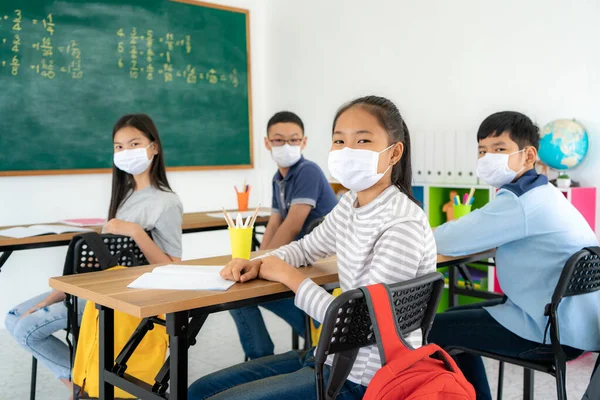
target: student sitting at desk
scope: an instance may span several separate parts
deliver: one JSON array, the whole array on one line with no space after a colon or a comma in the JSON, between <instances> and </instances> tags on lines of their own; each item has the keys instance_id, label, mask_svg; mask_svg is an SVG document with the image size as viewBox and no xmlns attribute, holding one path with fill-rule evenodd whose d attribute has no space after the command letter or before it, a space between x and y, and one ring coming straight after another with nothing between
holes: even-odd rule
<instances>
[{"instance_id":1,"label":"student sitting at desk","mask_svg":"<svg viewBox=\"0 0 600 400\"><path fill-rule=\"evenodd\" d=\"M340 287L344 290L381 282L389 283L407 280L435 271L436 265L436 247L427 217L411 194L411 154L409 132L396 106L388 99L368 95L344 105L335 116L329 164L330 174L351 191L346 193L325 221L307 236L275 251L268 256L250 261L235 259L220 273L227 279L244 282L257 277L283 283L296 293L295 304L321 323L333 296L295 268L311 264L322 258L337 255ZM295 351L250 361L209 375L196 381L189 389L189 399L205 399L217 394L220 399L307 399L315 397L314 348L308 351ZM371 379L380 366L377 345L361 348L350 374L337 398L343 400L362 398ZM421 333L418 329L405 337L413 347L421 346ZM327 364L323 372L327 381L330 370Z\"/></svg>"},{"instance_id":2,"label":"student sitting at desk","mask_svg":"<svg viewBox=\"0 0 600 400\"><path fill-rule=\"evenodd\" d=\"M466 306L456 307L436 316L428 341L443 346L459 346L532 360L552 360L552 348L544 339L548 317L543 316L546 303L551 303L551 297L563 268L570 256L584 247L599 245L596 236L586 221L561 192L549 183L546 175L539 175L534 168L540 139L537 126L525 115L515 112L499 112L484 119L477 134L479 144L478 177L499 190L495 199L482 208L436 229L435 236L439 253L452 256L465 255L496 248L496 269L501 287L506 295L505 299L488 301ZM600 350L600 336L598 320L600 313L600 291L587 295L565 298L559 308L560 339L568 358L573 359L587 350ZM478 399L492 399L483 363L480 357L463 353L458 356L457 360L466 377L475 387Z\"/></svg>"},{"instance_id":3,"label":"student sitting at desk","mask_svg":"<svg viewBox=\"0 0 600 400\"><path fill-rule=\"evenodd\" d=\"M143 114L123 116L113 128L114 159L111 200L109 210L109 221L104 227L104 232L132 237L150 263L167 263L180 260L182 255L181 235L183 208L178 196L172 191L167 180L161 142L156 127L150 118ZM65 294L59 291L52 291L33 298L17 306L8 313L5 323L8 330L18 343L31 353L68 387L72 389L68 346L52 335L67 328L67 310L63 302ZM84 310L85 300L79 299L78 309L80 319ZM151 231L151 239L145 231Z\"/></svg>"},{"instance_id":4,"label":"student sitting at desk","mask_svg":"<svg viewBox=\"0 0 600 400\"><path fill-rule=\"evenodd\" d=\"M302 121L295 113L284 111L276 113L268 122L265 145L278 167L272 182L273 197L272 202L272 213L269 219L261 245L261 250L278 248L304 236L307 228L313 221L328 215L337 203L336 197L324 174L318 165L302 157L302 150L306 147L307 139L304 135L304 126ZM261 312L257 306L253 306L229 311L236 324L246 358L253 359L274 354L274 345L266 328ZM264 308L271 311L289 323L297 335L305 336L305 314L294 305L293 298L263 304Z\"/></svg>"}]
</instances>

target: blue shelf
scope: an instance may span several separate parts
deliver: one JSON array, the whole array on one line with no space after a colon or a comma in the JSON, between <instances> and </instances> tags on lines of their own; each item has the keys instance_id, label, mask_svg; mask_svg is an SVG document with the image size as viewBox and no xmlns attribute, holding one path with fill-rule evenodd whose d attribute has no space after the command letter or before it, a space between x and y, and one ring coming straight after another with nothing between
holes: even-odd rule
<instances>
[{"instance_id":1,"label":"blue shelf","mask_svg":"<svg viewBox=\"0 0 600 400\"><path fill-rule=\"evenodd\" d=\"M412 186L413 195L417 200L420 204L421 208L424 208L424 186Z\"/></svg>"}]
</instances>

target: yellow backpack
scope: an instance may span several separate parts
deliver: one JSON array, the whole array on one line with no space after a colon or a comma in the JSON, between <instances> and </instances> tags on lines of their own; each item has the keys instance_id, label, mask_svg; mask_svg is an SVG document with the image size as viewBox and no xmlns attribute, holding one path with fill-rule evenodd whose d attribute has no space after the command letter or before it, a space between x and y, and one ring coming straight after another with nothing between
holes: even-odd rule
<instances>
[{"instance_id":1,"label":"yellow backpack","mask_svg":"<svg viewBox=\"0 0 600 400\"><path fill-rule=\"evenodd\" d=\"M72 376L73 383L81 387L81 393L86 392L88 396L97 398L99 394L99 352L98 348L99 326L98 311L94 303L88 301L85 307L78 336L76 353L73 367ZM168 344L168 337L164 326L155 325L153 329L147 332L145 336L128 361L126 373L152 385L155 377L165 361ZM142 320L115 310L114 315L114 353L116 358ZM135 396L115 387L115 398L135 398ZM114 267L113 269L119 269L124 267Z\"/></svg>"}]
</instances>

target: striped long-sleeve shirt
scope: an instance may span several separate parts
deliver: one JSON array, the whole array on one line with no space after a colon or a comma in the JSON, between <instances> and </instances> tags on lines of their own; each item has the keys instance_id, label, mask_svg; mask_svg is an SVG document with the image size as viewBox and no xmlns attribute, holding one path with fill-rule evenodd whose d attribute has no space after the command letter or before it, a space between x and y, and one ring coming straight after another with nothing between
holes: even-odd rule
<instances>
[{"instance_id":1,"label":"striped long-sleeve shirt","mask_svg":"<svg viewBox=\"0 0 600 400\"><path fill-rule=\"evenodd\" d=\"M344 291L375 283L394 283L411 279L435 271L436 265L436 246L428 220L422 209L394 186L390 186L375 199L365 206L357 207L357 197L355 192L348 192L333 210L315 230L301 240L294 242L271 253L295 267L309 265L322 258L337 255L340 288ZM333 296L307 278L299 287L295 299L295 304L316 320L322 322L328 307L333 300ZM370 346L361 349L348 379L359 384L368 385L374 374L381 366L377 346ZM417 330L409 334L406 339L415 348L421 346L421 331ZM331 365L331 355L326 362Z\"/></svg>"}]
</instances>

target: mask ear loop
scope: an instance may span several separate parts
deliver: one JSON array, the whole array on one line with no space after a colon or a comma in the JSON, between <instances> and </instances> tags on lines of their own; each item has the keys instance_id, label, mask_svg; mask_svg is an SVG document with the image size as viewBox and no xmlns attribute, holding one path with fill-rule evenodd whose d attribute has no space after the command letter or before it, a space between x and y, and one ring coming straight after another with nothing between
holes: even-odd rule
<instances>
[{"instance_id":1,"label":"mask ear loop","mask_svg":"<svg viewBox=\"0 0 600 400\"><path fill-rule=\"evenodd\" d=\"M517 154L525 151L525 149L526 148L522 149L516 152L510 154L509 157L515 154ZM526 168L525 163L520 170L516 172L517 175L523 171Z\"/></svg>"},{"instance_id":2,"label":"mask ear loop","mask_svg":"<svg viewBox=\"0 0 600 400\"><path fill-rule=\"evenodd\" d=\"M396 144L398 143L393 143L393 144L384 149L377 154L380 154L388 150Z\"/></svg>"},{"instance_id":3,"label":"mask ear loop","mask_svg":"<svg viewBox=\"0 0 600 400\"><path fill-rule=\"evenodd\" d=\"M381 175L383 177L394 165L390 160L390 164L388 167ZM393 143L393 144L384 149L378 153L378 156L382 153L388 150L397 144L398 143Z\"/></svg>"}]
</instances>

